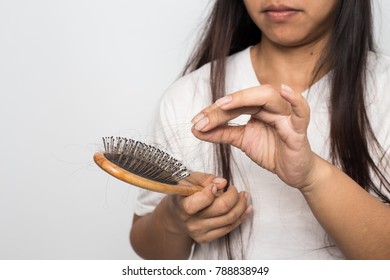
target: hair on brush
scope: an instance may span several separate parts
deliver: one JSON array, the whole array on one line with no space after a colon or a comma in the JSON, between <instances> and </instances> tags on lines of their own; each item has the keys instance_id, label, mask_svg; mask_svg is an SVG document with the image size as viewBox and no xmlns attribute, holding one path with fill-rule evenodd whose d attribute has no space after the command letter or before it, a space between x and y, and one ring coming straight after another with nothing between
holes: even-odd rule
<instances>
[{"instance_id":1,"label":"hair on brush","mask_svg":"<svg viewBox=\"0 0 390 280\"><path fill-rule=\"evenodd\" d=\"M94 158L95 163L105 171L116 178L133 185L149 190L168 194L181 195L185 196L190 195L202 189L202 187L193 184L186 180L190 173L184 165L176 159L167 153L153 146L131 139L120 137L103 137L104 151L95 153Z\"/></svg>"}]
</instances>

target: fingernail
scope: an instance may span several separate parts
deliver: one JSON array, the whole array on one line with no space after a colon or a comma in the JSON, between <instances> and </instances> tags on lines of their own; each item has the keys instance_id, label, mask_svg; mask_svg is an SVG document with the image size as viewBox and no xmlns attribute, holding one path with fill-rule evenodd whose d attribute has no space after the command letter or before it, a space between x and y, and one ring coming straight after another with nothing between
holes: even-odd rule
<instances>
[{"instance_id":1,"label":"fingernail","mask_svg":"<svg viewBox=\"0 0 390 280\"><path fill-rule=\"evenodd\" d=\"M251 205L249 205L246 210L245 213L246 214L250 214L253 210L253 206Z\"/></svg>"},{"instance_id":2,"label":"fingernail","mask_svg":"<svg viewBox=\"0 0 390 280\"><path fill-rule=\"evenodd\" d=\"M227 96L221 98L216 101L215 104L220 107L221 106L222 106L231 102L232 98L232 96L231 95L227 95Z\"/></svg>"},{"instance_id":3,"label":"fingernail","mask_svg":"<svg viewBox=\"0 0 390 280\"><path fill-rule=\"evenodd\" d=\"M203 117L204 118L205 115L202 113L200 113L196 115L191 121L194 125L195 124L200 121Z\"/></svg>"},{"instance_id":4,"label":"fingernail","mask_svg":"<svg viewBox=\"0 0 390 280\"><path fill-rule=\"evenodd\" d=\"M209 122L209 119L206 117L201 118L197 123L196 121L195 128L195 129L199 131L203 129Z\"/></svg>"},{"instance_id":5,"label":"fingernail","mask_svg":"<svg viewBox=\"0 0 390 280\"><path fill-rule=\"evenodd\" d=\"M226 179L217 177L215 178L214 178L212 182L216 184L220 184L221 183L226 182Z\"/></svg>"},{"instance_id":6,"label":"fingernail","mask_svg":"<svg viewBox=\"0 0 390 280\"><path fill-rule=\"evenodd\" d=\"M290 94L294 94L295 92L293 89L285 84L281 84L281 89L286 92Z\"/></svg>"},{"instance_id":7,"label":"fingernail","mask_svg":"<svg viewBox=\"0 0 390 280\"><path fill-rule=\"evenodd\" d=\"M244 197L247 201L249 197L249 193L248 192L244 192Z\"/></svg>"}]
</instances>

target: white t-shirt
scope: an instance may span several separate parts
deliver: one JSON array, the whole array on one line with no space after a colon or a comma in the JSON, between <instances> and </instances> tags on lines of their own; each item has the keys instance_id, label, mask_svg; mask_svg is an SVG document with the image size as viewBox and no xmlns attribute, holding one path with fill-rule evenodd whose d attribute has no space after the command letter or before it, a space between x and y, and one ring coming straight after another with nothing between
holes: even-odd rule
<instances>
[{"instance_id":1,"label":"white t-shirt","mask_svg":"<svg viewBox=\"0 0 390 280\"><path fill-rule=\"evenodd\" d=\"M288 186L275 175L263 169L254 163L240 150L232 148L234 185L240 190L248 190L254 207L252 219L243 223L241 227L241 237L243 248L248 259L331 259L344 258L340 251L332 243L326 233L318 223L300 192ZM167 91L163 97L156 126L154 142L168 152L185 163L189 170L214 173L212 144L200 141L191 134L191 119L204 108L211 104L209 77L210 64L207 65L177 80ZM373 130L383 148L388 149L390 145L389 131L390 117L390 58L370 54L369 62L368 103L368 112ZM325 159L329 159L329 116L328 107L329 91L328 75L324 77L303 93L311 108L311 117L308 129L308 136L313 151ZM227 64L226 92L231 93L243 89L259 85L250 57L250 47L229 57ZM164 195L140 189L135 211L140 216L151 213ZM205 244L196 244L191 257L195 259L206 259L227 258L218 254L218 241ZM237 123L246 123L248 116L241 116L232 122Z\"/></svg>"}]
</instances>

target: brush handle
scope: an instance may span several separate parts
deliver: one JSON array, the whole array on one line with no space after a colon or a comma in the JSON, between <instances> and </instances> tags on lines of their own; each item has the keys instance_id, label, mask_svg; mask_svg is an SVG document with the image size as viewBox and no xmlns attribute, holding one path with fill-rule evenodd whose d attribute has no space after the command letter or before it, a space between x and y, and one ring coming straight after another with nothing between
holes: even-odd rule
<instances>
[{"instance_id":1,"label":"brush handle","mask_svg":"<svg viewBox=\"0 0 390 280\"><path fill-rule=\"evenodd\" d=\"M173 195L189 196L203 189L201 186L195 185L184 179L180 181L177 185L174 185L162 183L145 178L132 173L116 165L106 158L103 153L99 152L94 154L94 160L97 165L105 171L116 178L130 184L134 185L138 187L157 192Z\"/></svg>"}]
</instances>

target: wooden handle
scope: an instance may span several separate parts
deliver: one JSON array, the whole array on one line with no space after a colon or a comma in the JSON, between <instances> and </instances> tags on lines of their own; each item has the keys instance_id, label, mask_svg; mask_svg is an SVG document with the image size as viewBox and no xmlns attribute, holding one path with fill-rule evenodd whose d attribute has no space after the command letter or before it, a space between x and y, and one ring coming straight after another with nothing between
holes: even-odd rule
<instances>
[{"instance_id":1,"label":"wooden handle","mask_svg":"<svg viewBox=\"0 0 390 280\"><path fill-rule=\"evenodd\" d=\"M136 186L142 188L153 191L167 194L176 195L188 196L194 193L203 189L203 187L195 185L189 182L184 179L179 181L178 185L174 185L162 183L147 179L132 173L116 165L110 161L105 157L103 153L99 152L94 154L94 160L97 165L105 171L116 178L125 182Z\"/></svg>"}]
</instances>

